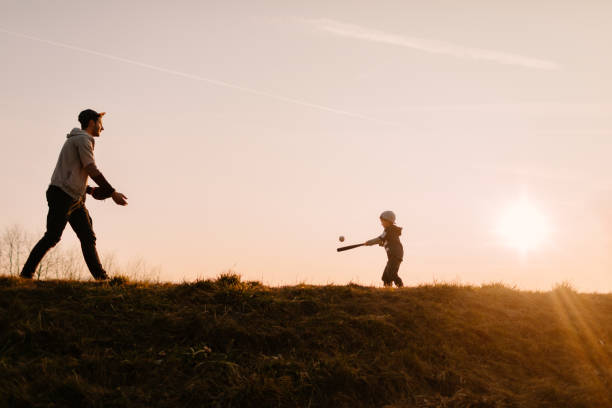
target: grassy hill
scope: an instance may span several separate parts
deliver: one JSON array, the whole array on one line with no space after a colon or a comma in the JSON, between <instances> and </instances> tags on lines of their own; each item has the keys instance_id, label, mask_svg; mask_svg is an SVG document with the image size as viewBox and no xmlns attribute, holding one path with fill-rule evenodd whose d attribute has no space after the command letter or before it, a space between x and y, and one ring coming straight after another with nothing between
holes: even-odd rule
<instances>
[{"instance_id":1,"label":"grassy hill","mask_svg":"<svg viewBox=\"0 0 612 408\"><path fill-rule=\"evenodd\" d=\"M612 407L612 295L579 294L565 286L546 293L524 292L497 285L478 287L439 285L391 290L357 286L301 286L270 288L255 282L241 282L237 276L225 275L216 280L177 285L132 283L117 278L109 284L65 281L22 282L14 278L0 278L0 407L265 407L374 406L423 407Z\"/></svg>"}]
</instances>

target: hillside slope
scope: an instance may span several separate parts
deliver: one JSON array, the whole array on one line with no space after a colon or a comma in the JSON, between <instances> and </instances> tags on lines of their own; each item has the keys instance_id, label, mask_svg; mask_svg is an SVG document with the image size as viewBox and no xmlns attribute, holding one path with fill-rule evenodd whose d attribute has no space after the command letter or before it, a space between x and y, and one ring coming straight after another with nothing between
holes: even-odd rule
<instances>
[{"instance_id":1,"label":"hillside slope","mask_svg":"<svg viewBox=\"0 0 612 408\"><path fill-rule=\"evenodd\" d=\"M122 407L277 406L518 407L612 407L612 295L578 294L564 286L548 293L520 292L498 285L479 287L440 285L391 290L356 286L302 286L271 288L252 282L241 282L237 276L225 275L216 280L177 285L147 285L116 280L109 284L57 281L23 282L13 278L0 278L0 407Z\"/></svg>"}]
</instances>

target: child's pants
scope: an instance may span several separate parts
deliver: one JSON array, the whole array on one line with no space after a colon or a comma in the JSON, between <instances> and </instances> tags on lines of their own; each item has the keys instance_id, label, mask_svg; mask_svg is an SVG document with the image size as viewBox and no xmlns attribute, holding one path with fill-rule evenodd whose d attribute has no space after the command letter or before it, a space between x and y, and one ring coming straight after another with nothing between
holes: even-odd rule
<instances>
[{"instance_id":1,"label":"child's pants","mask_svg":"<svg viewBox=\"0 0 612 408\"><path fill-rule=\"evenodd\" d=\"M384 270L382 277L383 282L384 286L390 286L395 283L397 287L402 287L403 283L401 279L398 275L399 268L402 260L396 258L390 257Z\"/></svg>"}]
</instances>

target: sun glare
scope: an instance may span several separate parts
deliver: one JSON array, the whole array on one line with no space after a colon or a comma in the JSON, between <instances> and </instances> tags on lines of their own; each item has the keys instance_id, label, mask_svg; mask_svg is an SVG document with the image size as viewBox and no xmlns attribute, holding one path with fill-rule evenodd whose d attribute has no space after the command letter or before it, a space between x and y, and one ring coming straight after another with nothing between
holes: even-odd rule
<instances>
[{"instance_id":1,"label":"sun glare","mask_svg":"<svg viewBox=\"0 0 612 408\"><path fill-rule=\"evenodd\" d=\"M545 216L525 197L524 197L508 207L503 214L498 227L499 234L506 240L507 244L523 253L536 249L548 238L550 230L548 222Z\"/></svg>"}]
</instances>

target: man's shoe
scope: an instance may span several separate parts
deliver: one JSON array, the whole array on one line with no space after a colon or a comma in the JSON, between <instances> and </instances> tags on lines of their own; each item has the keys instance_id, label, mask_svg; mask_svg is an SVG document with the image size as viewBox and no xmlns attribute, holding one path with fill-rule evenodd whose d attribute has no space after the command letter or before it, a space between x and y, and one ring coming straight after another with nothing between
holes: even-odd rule
<instances>
[{"instance_id":1,"label":"man's shoe","mask_svg":"<svg viewBox=\"0 0 612 408\"><path fill-rule=\"evenodd\" d=\"M105 272L99 275L94 277L95 280L98 281L106 281L110 280L109 276Z\"/></svg>"}]
</instances>

